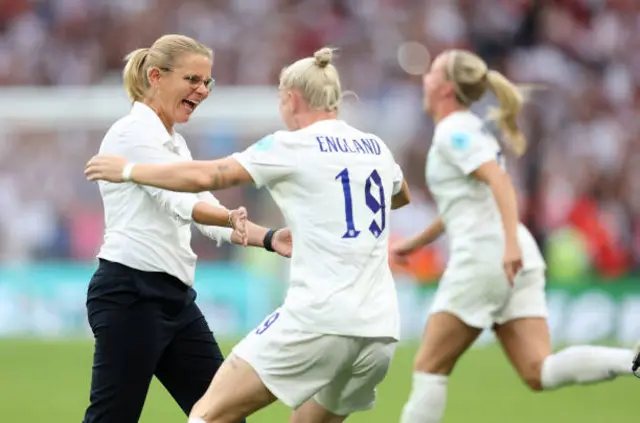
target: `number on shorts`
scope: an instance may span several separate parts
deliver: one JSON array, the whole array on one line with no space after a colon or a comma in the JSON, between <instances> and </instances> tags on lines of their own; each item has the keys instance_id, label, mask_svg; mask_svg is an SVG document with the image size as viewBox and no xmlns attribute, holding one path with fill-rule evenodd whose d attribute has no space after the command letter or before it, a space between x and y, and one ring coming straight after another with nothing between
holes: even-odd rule
<instances>
[{"instance_id":1,"label":"number on shorts","mask_svg":"<svg viewBox=\"0 0 640 423\"><path fill-rule=\"evenodd\" d=\"M496 158L496 160L498 164L503 171L506 171L505 157L504 156L502 152L503 151L498 151Z\"/></svg>"},{"instance_id":2,"label":"number on shorts","mask_svg":"<svg viewBox=\"0 0 640 423\"><path fill-rule=\"evenodd\" d=\"M369 225L369 230L374 237L378 238L384 230L386 225L386 216L384 190L381 178L377 170L373 170L366 180L365 193L365 201L367 206L375 216L380 211L380 225L374 218ZM345 201L345 209L346 231L341 238L356 238L360 235L361 231L356 228L353 216L353 203L348 169L344 168L334 179L340 179L342 184ZM371 190L372 186L376 186L378 193L377 197L371 194Z\"/></svg>"},{"instance_id":3,"label":"number on shorts","mask_svg":"<svg viewBox=\"0 0 640 423\"><path fill-rule=\"evenodd\" d=\"M267 318L265 320L261 325L259 325L255 332L256 334L260 335L263 333L278 319L279 315L279 311L276 311L276 312L272 314Z\"/></svg>"}]
</instances>

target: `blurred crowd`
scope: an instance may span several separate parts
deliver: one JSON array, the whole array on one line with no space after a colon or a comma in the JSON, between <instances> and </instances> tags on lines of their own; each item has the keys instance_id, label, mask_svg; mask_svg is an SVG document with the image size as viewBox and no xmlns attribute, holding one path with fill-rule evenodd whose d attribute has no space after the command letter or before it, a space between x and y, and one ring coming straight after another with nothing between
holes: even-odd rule
<instances>
[{"instance_id":1,"label":"blurred crowd","mask_svg":"<svg viewBox=\"0 0 640 423\"><path fill-rule=\"evenodd\" d=\"M543 248L554 280L580 281L596 276L606 282L640 271L640 0L125 0L0 0L0 85L82 85L119 84L123 56L130 50L151 44L160 34L173 32L190 35L215 49L214 75L217 85L275 85L281 67L327 44L340 48L338 63L344 87L357 93L361 102L376 105L381 115L402 122L403 131L385 135L415 192L412 206L394 213L394 238L416 233L437 214L424 184L424 164L433 124L421 114L420 70L424 70L424 52L415 46L424 45L432 57L444 49L458 47L472 49L513 80L539 84L521 120L530 141L530 150L521 160L510 159L508 164L519 189L522 217ZM102 240L102 210L96 187L82 181L81 166L96 151L105 128L34 130L23 128L0 131L0 260L91 259ZM196 157L218 155L241 149L259 134L245 133L214 134L200 131L187 135ZM219 196L228 206L247 205L256 222L277 225L280 217L267 195L248 189L223 191ZM446 240L418 254L409 271L422 280L433 280L441 272L446 256ZM231 248L218 249L198 235L193 244L203 259L227 259L237 253Z\"/></svg>"}]
</instances>

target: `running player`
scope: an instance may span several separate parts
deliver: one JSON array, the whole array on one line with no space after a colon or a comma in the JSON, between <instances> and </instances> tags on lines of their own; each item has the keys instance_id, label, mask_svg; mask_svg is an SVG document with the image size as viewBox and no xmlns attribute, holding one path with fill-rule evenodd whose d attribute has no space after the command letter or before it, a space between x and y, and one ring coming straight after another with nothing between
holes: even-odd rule
<instances>
[{"instance_id":1,"label":"running player","mask_svg":"<svg viewBox=\"0 0 640 423\"><path fill-rule=\"evenodd\" d=\"M500 145L487 129L483 120L468 109L489 90L497 97L500 106L490 117L495 120L505 140L517 156L526 150L526 140L515 122L524 101L521 92L500 73L489 69L482 59L467 50L449 50L438 56L423 79L424 109L436 122L433 142L427 158L426 178L441 215L419 235L393 246L393 257L401 261L418 248L435 240L445 232L450 240L450 258L439 285L425 330L421 346L415 359L412 390L401 417L401 423L439 423L444 413L448 378L459 358L486 328L493 328L509 359L523 380L534 390L549 390L572 384L581 384L612 379L616 376L630 374L634 353L627 349L592 346L573 346L552 355L545 298L545 262L531 234L519 221L515 191L504 167L504 160Z\"/></svg>"}]
</instances>

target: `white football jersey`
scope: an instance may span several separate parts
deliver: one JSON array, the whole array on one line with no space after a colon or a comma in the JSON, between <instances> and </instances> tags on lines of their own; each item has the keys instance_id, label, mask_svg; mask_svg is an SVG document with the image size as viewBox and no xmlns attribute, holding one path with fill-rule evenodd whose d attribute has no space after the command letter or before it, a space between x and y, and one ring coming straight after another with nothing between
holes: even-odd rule
<instances>
[{"instance_id":1,"label":"white football jersey","mask_svg":"<svg viewBox=\"0 0 640 423\"><path fill-rule=\"evenodd\" d=\"M499 144L493 135L486 130L482 119L469 111L460 111L451 114L440 121L436 126L433 141L427 158L426 171L427 184L436 202L450 240L451 259L456 262L481 261L486 262L501 261L504 253L504 232L500 213L489 186L469 175L483 164L495 160L505 169L504 158ZM523 265L525 269L545 267L544 261L535 241L526 227L519 223L518 232L519 243L523 256Z\"/></svg>"},{"instance_id":2,"label":"white football jersey","mask_svg":"<svg viewBox=\"0 0 640 423\"><path fill-rule=\"evenodd\" d=\"M301 329L318 333L365 337L399 337L399 314L394 280L388 262L389 216L392 196L401 190L403 175L387 146L375 135L359 131L340 120L324 120L297 131L279 131L267 136L243 152L233 156L251 175L257 187L266 187L281 210L293 237L293 251L291 261L290 284L283 307L300 323Z\"/></svg>"}]
</instances>

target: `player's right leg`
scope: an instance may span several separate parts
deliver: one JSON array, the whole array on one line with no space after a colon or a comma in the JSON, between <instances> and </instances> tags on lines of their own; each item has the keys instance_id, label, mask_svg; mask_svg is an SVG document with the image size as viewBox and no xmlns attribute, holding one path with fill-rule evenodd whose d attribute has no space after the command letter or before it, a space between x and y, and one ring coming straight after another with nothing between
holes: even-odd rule
<instances>
[{"instance_id":1,"label":"player's right leg","mask_svg":"<svg viewBox=\"0 0 640 423\"><path fill-rule=\"evenodd\" d=\"M596 346L571 346L552 355L548 328L546 320L541 318L519 318L505 323L496 327L496 334L515 369L528 386L535 391L550 390L573 384L586 384L610 380L620 375L631 375L631 365L635 353L630 349L615 348Z\"/></svg>"},{"instance_id":2,"label":"player's right leg","mask_svg":"<svg viewBox=\"0 0 640 423\"><path fill-rule=\"evenodd\" d=\"M493 322L493 315L508 295L509 289L502 268L481 263L470 265L464 261L450 263L441 280L431 308L431 314L428 320L420 347L415 358L411 393L402 413L401 423L439 423L443 418L446 401L448 378L461 355L471 346L485 328L490 327Z\"/></svg>"}]
</instances>

